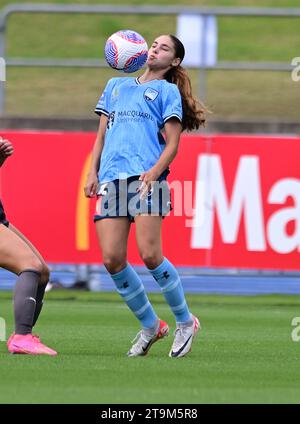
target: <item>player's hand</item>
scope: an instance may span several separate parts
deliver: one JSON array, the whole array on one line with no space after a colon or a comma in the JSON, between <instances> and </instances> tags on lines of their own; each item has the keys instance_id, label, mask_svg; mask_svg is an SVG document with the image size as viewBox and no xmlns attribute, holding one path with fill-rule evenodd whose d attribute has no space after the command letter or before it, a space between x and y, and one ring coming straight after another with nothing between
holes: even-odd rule
<instances>
[{"instance_id":1,"label":"player's hand","mask_svg":"<svg viewBox=\"0 0 300 424\"><path fill-rule=\"evenodd\" d=\"M3 159L5 159L13 154L14 150L12 143L8 140L4 139L1 137L0 138L0 157Z\"/></svg>"},{"instance_id":2,"label":"player's hand","mask_svg":"<svg viewBox=\"0 0 300 424\"><path fill-rule=\"evenodd\" d=\"M140 175L139 180L143 182L137 191L140 192L140 199L143 200L146 198L153 185L159 176L155 170L156 169L151 168L149 171L145 172Z\"/></svg>"},{"instance_id":3,"label":"player's hand","mask_svg":"<svg viewBox=\"0 0 300 424\"><path fill-rule=\"evenodd\" d=\"M2 139L2 137L0 137L0 167L2 166L7 158L13 154L14 150L13 146L11 142L5 139Z\"/></svg>"},{"instance_id":4,"label":"player's hand","mask_svg":"<svg viewBox=\"0 0 300 424\"><path fill-rule=\"evenodd\" d=\"M98 177L96 173L90 173L88 176L86 184L84 188L84 193L86 197L90 198L96 196L97 190L99 184L98 179Z\"/></svg>"}]
</instances>

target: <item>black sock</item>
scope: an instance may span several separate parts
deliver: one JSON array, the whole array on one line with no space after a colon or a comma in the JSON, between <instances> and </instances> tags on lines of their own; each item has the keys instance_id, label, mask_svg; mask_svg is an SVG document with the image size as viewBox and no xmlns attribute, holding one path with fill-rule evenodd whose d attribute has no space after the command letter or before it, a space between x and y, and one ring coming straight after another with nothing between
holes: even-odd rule
<instances>
[{"instance_id":1,"label":"black sock","mask_svg":"<svg viewBox=\"0 0 300 424\"><path fill-rule=\"evenodd\" d=\"M38 286L36 298L36 307L35 309L33 321L33 325L31 326L35 326L43 306L43 300L47 283L45 284L39 284Z\"/></svg>"},{"instance_id":2,"label":"black sock","mask_svg":"<svg viewBox=\"0 0 300 424\"><path fill-rule=\"evenodd\" d=\"M16 282L14 294L14 304L15 326L15 333L24 335L32 333L33 319L36 307L36 298L38 286L39 282L41 278L41 274L34 270L29 269L21 272L18 277Z\"/></svg>"}]
</instances>

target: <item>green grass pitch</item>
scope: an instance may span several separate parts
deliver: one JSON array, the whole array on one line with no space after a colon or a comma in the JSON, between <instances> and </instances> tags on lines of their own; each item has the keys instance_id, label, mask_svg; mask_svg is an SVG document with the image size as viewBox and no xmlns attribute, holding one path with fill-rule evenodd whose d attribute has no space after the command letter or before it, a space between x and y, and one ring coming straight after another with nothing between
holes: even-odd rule
<instances>
[{"instance_id":1,"label":"green grass pitch","mask_svg":"<svg viewBox=\"0 0 300 424\"><path fill-rule=\"evenodd\" d=\"M115 293L98 293L58 290L47 294L44 310L36 329L44 342L59 351L58 357L35 357L8 354L4 342L0 342L0 403L120 403L124 404L143 403L298 403L300 399L300 375L299 356L300 342L292 342L292 319L300 314L300 296L259 296L247 297L187 295L192 312L200 317L203 328L195 340L192 351L187 357L179 359L168 358L168 354L173 339L172 335L154 345L146 357L127 358L126 353L139 327L138 323ZM3 291L0 295L0 315L6 319L8 335L13 325L11 293ZM174 320L161 295L153 293L150 297L159 316L167 321L174 331Z\"/></svg>"}]
</instances>

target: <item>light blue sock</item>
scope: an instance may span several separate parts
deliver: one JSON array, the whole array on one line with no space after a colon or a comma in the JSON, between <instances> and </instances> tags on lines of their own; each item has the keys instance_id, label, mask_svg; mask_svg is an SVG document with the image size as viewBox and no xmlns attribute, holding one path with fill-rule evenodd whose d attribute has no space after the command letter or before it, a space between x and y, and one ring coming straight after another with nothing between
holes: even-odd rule
<instances>
[{"instance_id":1,"label":"light blue sock","mask_svg":"<svg viewBox=\"0 0 300 424\"><path fill-rule=\"evenodd\" d=\"M114 274L110 274L116 286L117 290L136 317L141 323L144 328L153 328L157 326L158 318L152 306L149 301L144 289L144 287L140 278L136 272L129 263L123 270L119 272Z\"/></svg>"},{"instance_id":2,"label":"light blue sock","mask_svg":"<svg viewBox=\"0 0 300 424\"><path fill-rule=\"evenodd\" d=\"M163 262L155 269L149 269L150 272L159 285L165 298L171 309L175 317L177 323L184 323L192 320L186 301L184 293L179 275L176 269L168 260L169 259L164 258Z\"/></svg>"}]
</instances>

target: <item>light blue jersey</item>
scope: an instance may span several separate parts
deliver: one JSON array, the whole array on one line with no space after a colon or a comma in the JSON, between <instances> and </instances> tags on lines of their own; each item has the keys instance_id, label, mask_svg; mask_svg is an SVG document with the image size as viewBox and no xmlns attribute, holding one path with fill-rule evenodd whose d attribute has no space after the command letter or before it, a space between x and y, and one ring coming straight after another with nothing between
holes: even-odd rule
<instances>
[{"instance_id":1,"label":"light blue jersey","mask_svg":"<svg viewBox=\"0 0 300 424\"><path fill-rule=\"evenodd\" d=\"M174 117L182 121L182 109L181 96L176 85L163 80L153 80L141 84L137 78L130 77L128 78L113 78L109 80L105 89L97 104L95 111L99 115L103 114L108 117L108 121L100 165L99 178L100 183L112 181L116 179L139 175L153 167L158 160L165 147L165 141L160 131L167 120Z\"/></svg>"}]
</instances>

